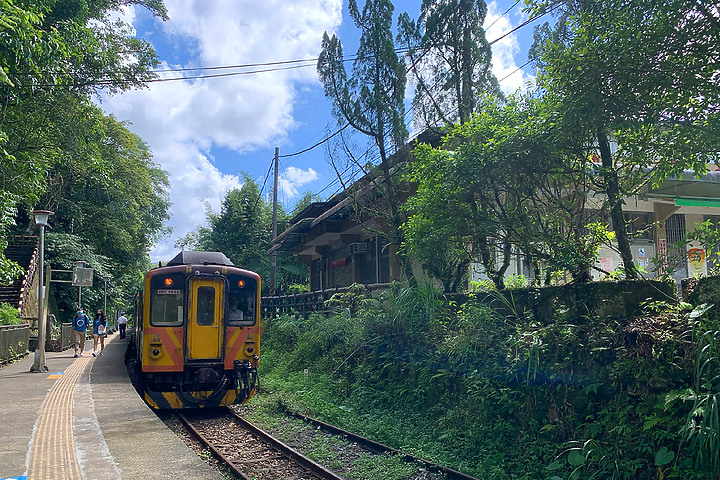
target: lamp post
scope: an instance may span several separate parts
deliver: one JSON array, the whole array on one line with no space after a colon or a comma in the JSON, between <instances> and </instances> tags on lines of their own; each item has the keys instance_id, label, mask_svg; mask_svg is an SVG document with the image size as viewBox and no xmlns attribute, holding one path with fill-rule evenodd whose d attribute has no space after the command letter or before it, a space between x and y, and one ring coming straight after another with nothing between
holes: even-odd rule
<instances>
[{"instance_id":1,"label":"lamp post","mask_svg":"<svg viewBox=\"0 0 720 480\"><path fill-rule=\"evenodd\" d=\"M82 287L83 286L78 283L79 290L78 295L78 304L77 308L82 310ZM84 261L75 261L75 271L79 270L84 268L84 265L88 262Z\"/></svg>"},{"instance_id":2,"label":"lamp post","mask_svg":"<svg viewBox=\"0 0 720 480\"><path fill-rule=\"evenodd\" d=\"M36 223L40 230L39 264L36 271L39 272L40 278L38 284L38 342L35 353L34 362L30 370L32 372L47 372L48 370L45 359L45 325L46 321L44 307L44 285L42 280L42 276L44 271L44 230L48 223L48 218L54 212L42 210L37 210L32 212Z\"/></svg>"},{"instance_id":3,"label":"lamp post","mask_svg":"<svg viewBox=\"0 0 720 480\"><path fill-rule=\"evenodd\" d=\"M107 284L110 279L110 277L106 276L102 276L101 279L103 280L104 284L104 307L103 311L107 317Z\"/></svg>"},{"instance_id":4,"label":"lamp post","mask_svg":"<svg viewBox=\"0 0 720 480\"><path fill-rule=\"evenodd\" d=\"M103 313L104 311L107 316L107 282L109 281L109 277L104 276L100 278L103 280L104 284L104 306Z\"/></svg>"}]
</instances>

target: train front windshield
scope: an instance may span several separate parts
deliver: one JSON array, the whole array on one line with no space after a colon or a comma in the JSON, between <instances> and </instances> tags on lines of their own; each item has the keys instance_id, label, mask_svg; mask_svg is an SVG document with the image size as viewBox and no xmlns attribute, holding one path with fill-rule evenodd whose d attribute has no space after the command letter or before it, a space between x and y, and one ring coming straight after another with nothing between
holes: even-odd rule
<instances>
[{"instance_id":1,"label":"train front windshield","mask_svg":"<svg viewBox=\"0 0 720 480\"><path fill-rule=\"evenodd\" d=\"M151 312L150 323L154 326L178 326L183 324L184 316L185 275L181 273L173 273L175 274L161 275L153 277L150 282L151 293L150 298L150 308Z\"/></svg>"},{"instance_id":2,"label":"train front windshield","mask_svg":"<svg viewBox=\"0 0 720 480\"><path fill-rule=\"evenodd\" d=\"M254 325L257 308L257 283L256 279L234 274L228 275L229 290L228 293L228 311L227 320L229 325Z\"/></svg>"}]
</instances>

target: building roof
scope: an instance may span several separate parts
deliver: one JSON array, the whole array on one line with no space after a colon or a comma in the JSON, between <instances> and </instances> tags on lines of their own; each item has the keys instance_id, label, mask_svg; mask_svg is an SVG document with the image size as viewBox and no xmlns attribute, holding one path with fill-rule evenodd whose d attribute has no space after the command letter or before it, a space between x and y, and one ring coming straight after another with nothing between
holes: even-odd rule
<instances>
[{"instance_id":1,"label":"building roof","mask_svg":"<svg viewBox=\"0 0 720 480\"><path fill-rule=\"evenodd\" d=\"M676 175L666 178L660 186L654 188L650 188L647 194L649 198L665 199L674 201L676 206L720 207L720 171L713 171L701 176L697 176L693 171L687 170L681 175Z\"/></svg>"},{"instance_id":2,"label":"building roof","mask_svg":"<svg viewBox=\"0 0 720 480\"><path fill-rule=\"evenodd\" d=\"M234 264L221 252L188 251L181 251L171 260L167 264L168 266L179 265L222 265L233 266Z\"/></svg>"}]
</instances>

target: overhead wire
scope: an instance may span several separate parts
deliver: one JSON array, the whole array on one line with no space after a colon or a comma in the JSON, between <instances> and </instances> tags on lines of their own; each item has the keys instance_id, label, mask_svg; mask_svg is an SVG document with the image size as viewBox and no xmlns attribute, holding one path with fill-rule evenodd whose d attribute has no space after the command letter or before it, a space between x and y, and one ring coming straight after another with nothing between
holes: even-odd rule
<instances>
[{"instance_id":1,"label":"overhead wire","mask_svg":"<svg viewBox=\"0 0 720 480\"><path fill-rule=\"evenodd\" d=\"M490 29L494 24L502 18L516 6L520 3L521 0L516 0L516 2L510 7L501 15L497 18L488 26L484 28L486 31Z\"/></svg>"},{"instance_id":2,"label":"overhead wire","mask_svg":"<svg viewBox=\"0 0 720 480\"><path fill-rule=\"evenodd\" d=\"M288 158L301 155L322 145L341 133L351 124L346 123L337 130L309 147L303 149L289 154L280 155L279 158ZM535 17L530 18L524 22L489 43L491 45L529 24L544 16L557 8L559 4L556 5L539 15ZM504 16L518 4L518 0L499 17L486 28L486 30L495 24L498 20ZM529 64L530 60L501 79L501 82L516 73ZM326 190L332 185L339 182L341 180L337 178L321 189L319 194ZM406 120L411 113L417 108L412 104L405 115ZM397 53L410 51L406 48L401 49L396 49ZM287 62L268 62L275 64L282 64ZM439 79L433 87L437 87L439 83ZM350 166L343 171L343 174L347 172ZM349 61L346 57L342 62ZM296 62L302 62L301 59Z\"/></svg>"},{"instance_id":3,"label":"overhead wire","mask_svg":"<svg viewBox=\"0 0 720 480\"><path fill-rule=\"evenodd\" d=\"M150 73L196 71L273 66L300 63L300 65L295 65L254 70L221 74L199 75L148 79L142 83L156 83L176 81L227 77L245 75L250 75L303 68L314 66L318 59L294 59L292 60L253 63L247 64L212 66L206 67L188 67L173 69L160 69L151 71ZM48 83L32 85L36 87L74 87L103 86L121 83L116 80L109 79L90 82ZM541 14L530 18L489 43L491 45L544 16L559 7L562 3L558 3ZM354 61L358 55L343 57L343 62ZM406 53L408 48L395 49L396 53Z\"/></svg>"},{"instance_id":4,"label":"overhead wire","mask_svg":"<svg viewBox=\"0 0 720 480\"><path fill-rule=\"evenodd\" d=\"M311 59L299 59L280 61L252 63L245 64L198 67L170 68L153 70L151 73L206 71L261 67L272 67L254 70L213 74L149 79L143 83L153 83L226 77L257 74L311 67L316 65L317 58ZM339 134L348 127L350 123L346 124L331 134L307 148L292 153L279 156L279 158L290 158L310 151L327 142ZM112 80L99 80L101 81L89 82L45 84L35 85L39 87L65 87L104 86L118 83ZM491 45L556 9L559 4L557 4L545 12L522 23L489 43ZM491 26L518 4L518 0L487 28ZM357 58L357 54L343 58L343 62L353 61ZM272 168L272 164L263 183L263 191ZM407 53L408 48L396 49L396 53ZM406 113L406 117L416 108L412 105ZM529 62L510 74L511 75L528 64Z\"/></svg>"}]
</instances>

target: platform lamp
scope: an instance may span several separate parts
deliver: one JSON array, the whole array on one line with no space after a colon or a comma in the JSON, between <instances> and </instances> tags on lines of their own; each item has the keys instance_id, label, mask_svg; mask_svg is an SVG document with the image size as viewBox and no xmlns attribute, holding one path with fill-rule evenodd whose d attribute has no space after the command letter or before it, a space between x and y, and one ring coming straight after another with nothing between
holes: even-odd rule
<instances>
[{"instance_id":1,"label":"platform lamp","mask_svg":"<svg viewBox=\"0 0 720 480\"><path fill-rule=\"evenodd\" d=\"M100 278L103 280L104 284L104 307L103 311L107 317L107 284L111 277L107 276L101 276Z\"/></svg>"},{"instance_id":2,"label":"platform lamp","mask_svg":"<svg viewBox=\"0 0 720 480\"><path fill-rule=\"evenodd\" d=\"M32 372L47 372L48 370L45 359L45 348L46 320L44 308L44 284L42 280L42 276L44 271L44 232L45 228L48 224L48 218L54 212L43 210L37 210L32 212L34 219L40 230L39 258L37 272L39 272L40 278L38 284L38 341L34 358L34 362L30 370Z\"/></svg>"}]
</instances>

